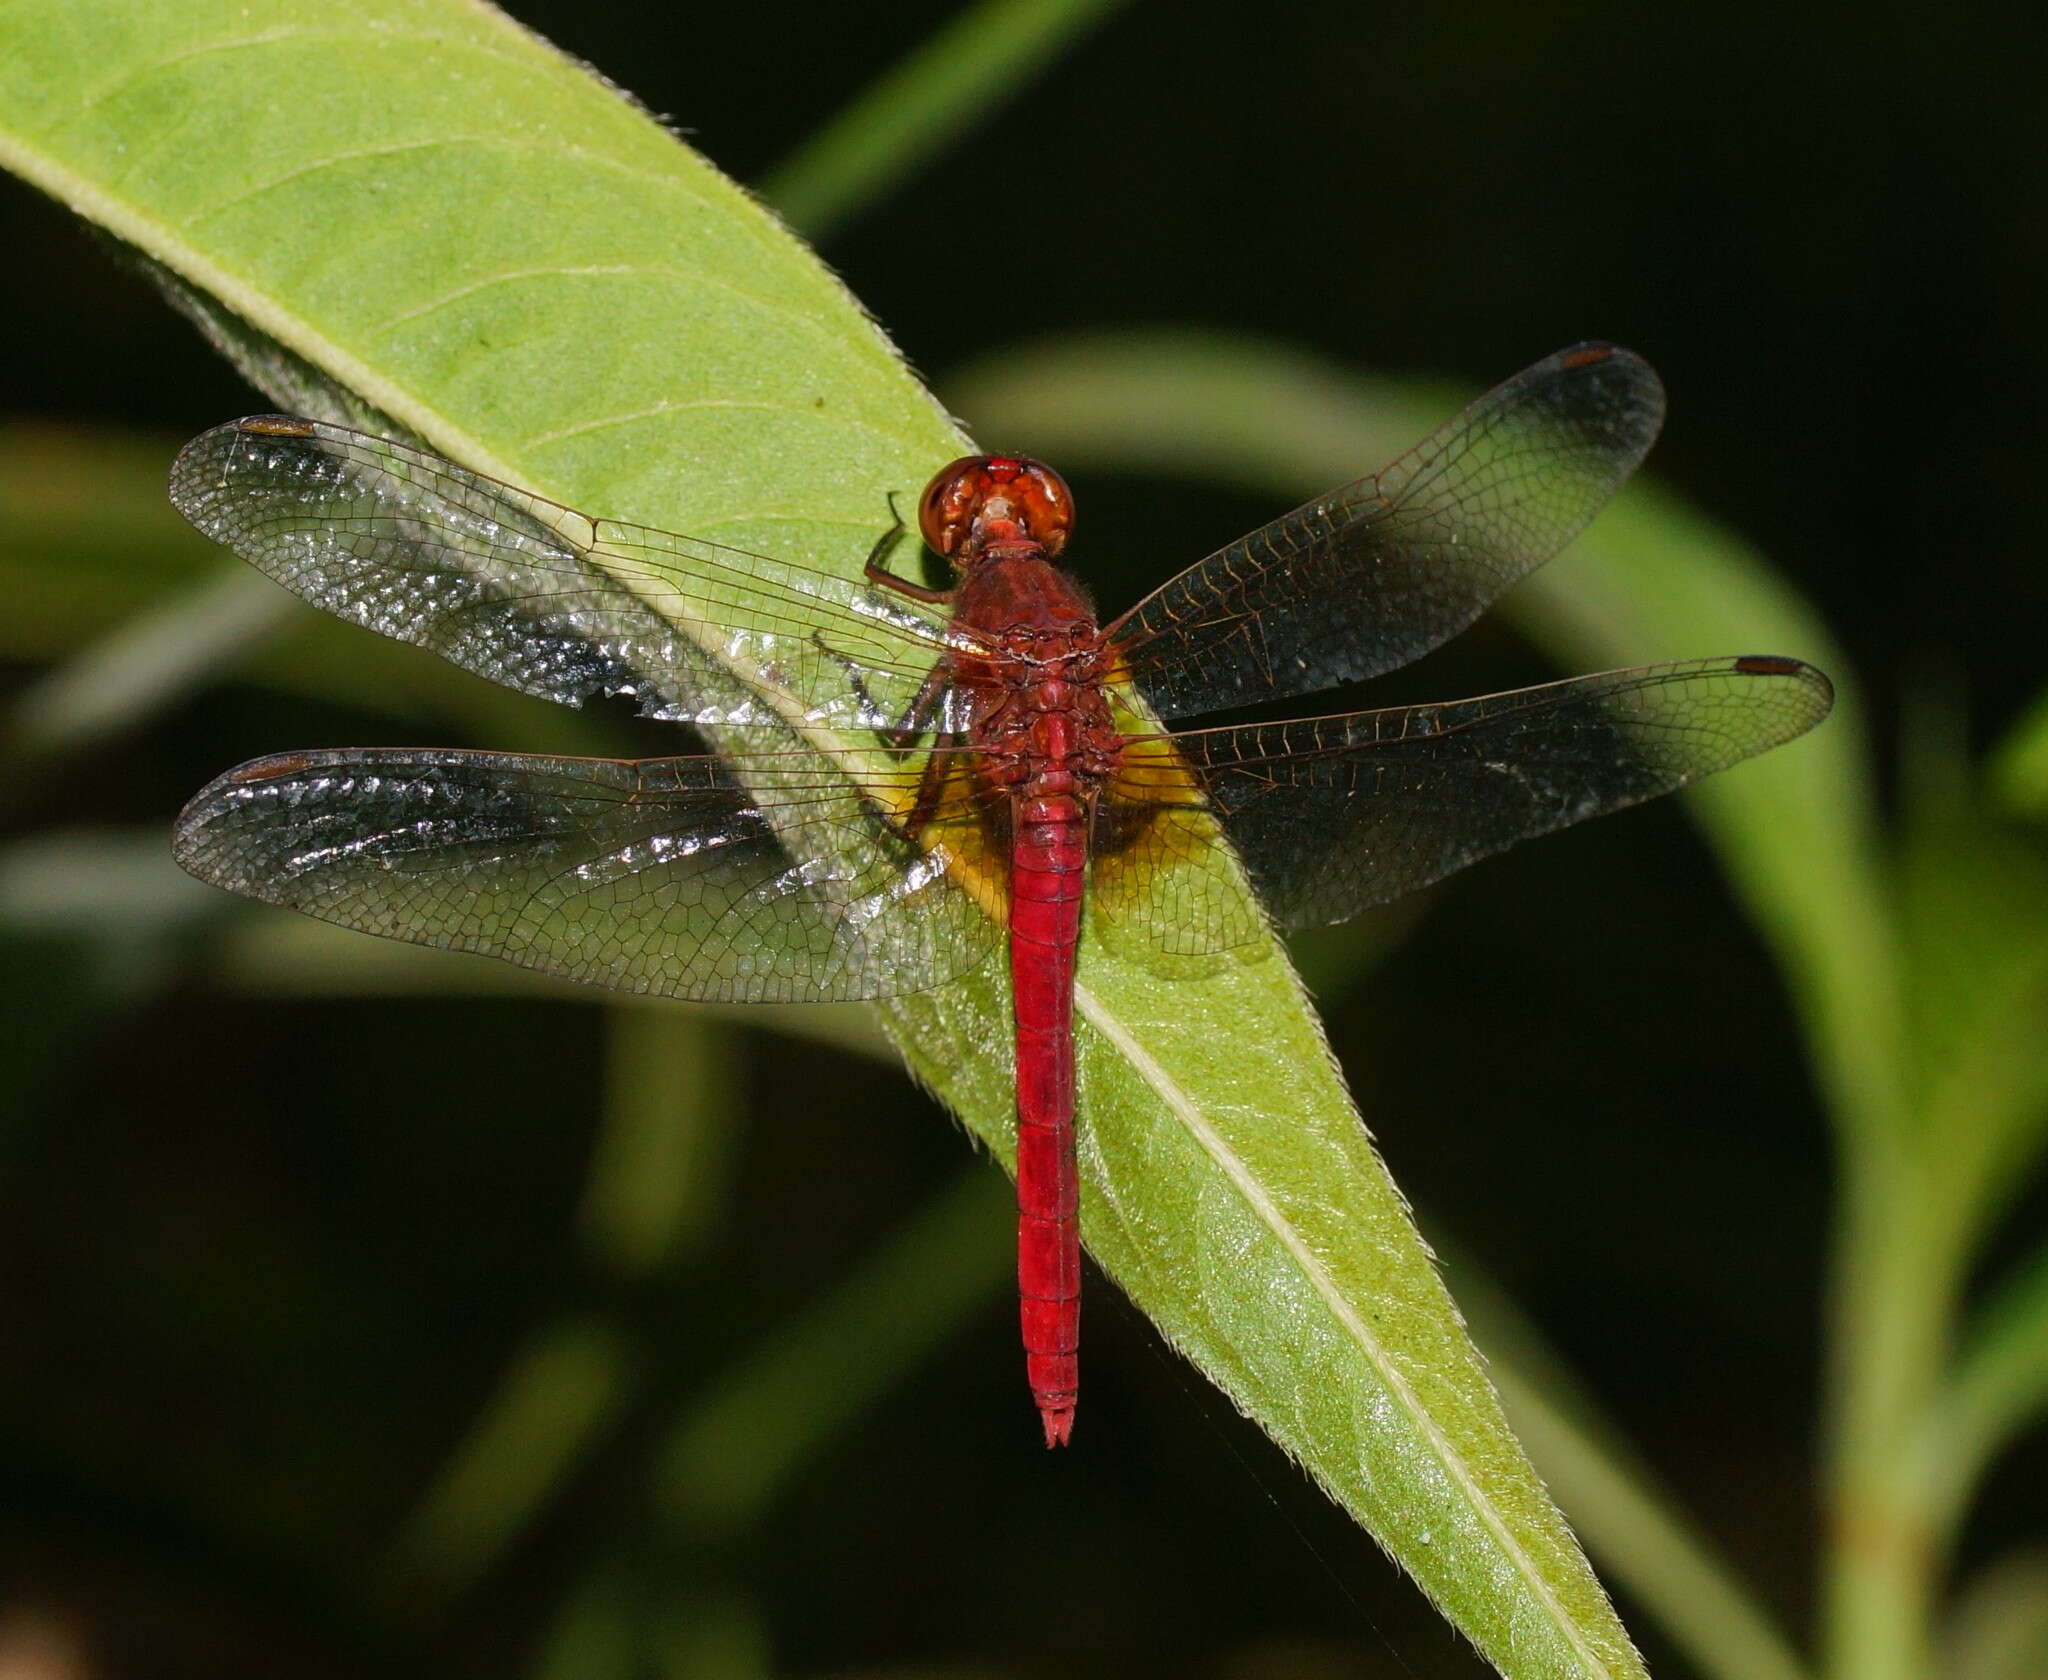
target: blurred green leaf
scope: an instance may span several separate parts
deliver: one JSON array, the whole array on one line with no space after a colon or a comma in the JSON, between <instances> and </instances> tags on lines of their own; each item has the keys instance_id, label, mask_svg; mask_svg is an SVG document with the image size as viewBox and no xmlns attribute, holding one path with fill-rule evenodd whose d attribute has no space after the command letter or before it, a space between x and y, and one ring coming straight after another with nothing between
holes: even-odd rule
<instances>
[{"instance_id":1,"label":"blurred green leaf","mask_svg":"<svg viewBox=\"0 0 2048 1680\"><path fill-rule=\"evenodd\" d=\"M1965 1589L1950 1622L1939 1680L2037 1680L2048 1671L2048 1552L2034 1551L2009 1558L1984 1571Z\"/></svg>"},{"instance_id":2,"label":"blurred green leaf","mask_svg":"<svg viewBox=\"0 0 2048 1680\"><path fill-rule=\"evenodd\" d=\"M979 0L925 40L896 70L875 84L759 186L763 197L807 237L820 241L947 146L971 123L989 120L1024 92L1036 71L1122 0ZM1021 171L1017 190L1029 194L1028 171Z\"/></svg>"},{"instance_id":3,"label":"blurred green leaf","mask_svg":"<svg viewBox=\"0 0 2048 1680\"><path fill-rule=\"evenodd\" d=\"M639 1630L642 1612L625 1569L609 1558L573 1591L543 1639L529 1672L533 1680L640 1680L646 1670L641 1660Z\"/></svg>"},{"instance_id":4,"label":"blurred green leaf","mask_svg":"<svg viewBox=\"0 0 2048 1680\"><path fill-rule=\"evenodd\" d=\"M630 104L497 14L456 0L373 0L308 28L295 5L33 0L0 10L0 160L101 224L293 359L290 391L310 367L467 466L603 511L850 573L882 521L885 490L910 495L962 440L835 281L749 200ZM1433 1268L1345 1098L1312 1017L1279 951L1259 948L1199 979L1169 984L1090 945L1077 998L1084 1119L1085 1228L1096 1253L1179 1345L1342 1497L1502 1670L1518 1679L1639 1675L1640 1665L1591 1574L1512 1439ZM1012 1128L1006 985L991 971L884 1011L915 1069L1006 1156Z\"/></svg>"},{"instance_id":5,"label":"blurred green leaf","mask_svg":"<svg viewBox=\"0 0 2048 1680\"><path fill-rule=\"evenodd\" d=\"M106 1000L127 1000L146 993L171 972L178 944L219 910L218 897L175 867L161 832L74 829L45 832L13 842L0 851L0 929L13 936L66 942L89 956L95 990Z\"/></svg>"},{"instance_id":6,"label":"blurred green leaf","mask_svg":"<svg viewBox=\"0 0 2048 1680\"><path fill-rule=\"evenodd\" d=\"M1908 711L1903 770L1899 896L1914 980L1914 1035L1924 1078L1938 1078L1942 1069L1965 1055L1969 1036L2036 986L2048 961L2048 851L2037 836L2009 823L1986 801L1969 758L1959 708L1939 696L1922 695Z\"/></svg>"},{"instance_id":7,"label":"blurred green leaf","mask_svg":"<svg viewBox=\"0 0 2048 1680\"><path fill-rule=\"evenodd\" d=\"M652 1673L662 1680L770 1680L775 1673L770 1636L758 1608L745 1597L734 1593L718 1599L686 1599L669 1607L656 1636L657 1647Z\"/></svg>"},{"instance_id":8,"label":"blurred green leaf","mask_svg":"<svg viewBox=\"0 0 2048 1680\"><path fill-rule=\"evenodd\" d=\"M628 1375L626 1351L608 1326L588 1320L561 1323L539 1336L516 1357L497 1394L383 1561L384 1593L396 1604L407 1606L455 1595L472 1585L541 1508L586 1451L617 1406Z\"/></svg>"},{"instance_id":9,"label":"blurred green leaf","mask_svg":"<svg viewBox=\"0 0 2048 1680\"><path fill-rule=\"evenodd\" d=\"M10 611L0 617L0 652L17 659L53 658L117 627L128 615L211 578L237 571L169 509L163 490L173 441L18 422L0 427L0 577L6 588Z\"/></svg>"},{"instance_id":10,"label":"blurred green leaf","mask_svg":"<svg viewBox=\"0 0 2048 1680\"><path fill-rule=\"evenodd\" d=\"M2011 812L2036 818L2048 816L2048 691L2044 691L2018 720L1994 752L1990 767L1992 784L1999 798Z\"/></svg>"},{"instance_id":11,"label":"blurred green leaf","mask_svg":"<svg viewBox=\"0 0 2048 1680\"><path fill-rule=\"evenodd\" d=\"M1928 1480L1933 1523L1944 1541L1952 1539L1978 1482L2000 1452L2048 1413L2048 1247L2043 1248L1999 1285L1974 1316L1952 1372L1916 1446Z\"/></svg>"},{"instance_id":12,"label":"blurred green leaf","mask_svg":"<svg viewBox=\"0 0 2048 1680\"><path fill-rule=\"evenodd\" d=\"M1971 1246L2024 1184L2048 1134L2048 847L2004 819L1986 800L1967 754L1960 708L1937 695L1924 695L1908 710L1897 893L1910 961L1919 1131L1925 1158L1912 1186L1930 1245L1925 1261L1940 1277L1958 1279L1967 1272Z\"/></svg>"},{"instance_id":13,"label":"blurred green leaf","mask_svg":"<svg viewBox=\"0 0 2048 1680\"><path fill-rule=\"evenodd\" d=\"M28 687L14 702L7 726L7 743L17 753L36 758L80 751L139 722L241 658L247 648L299 615L298 603L257 575L230 571L130 618Z\"/></svg>"},{"instance_id":14,"label":"blurred green leaf","mask_svg":"<svg viewBox=\"0 0 2048 1680\"><path fill-rule=\"evenodd\" d=\"M605 1268L623 1279L639 1278L698 1250L710 1237L723 1206L738 1120L739 1080L734 1034L698 1010L639 1008L620 1003L609 1010L604 1122L584 1197L580 1221L590 1246Z\"/></svg>"},{"instance_id":15,"label":"blurred green leaf","mask_svg":"<svg viewBox=\"0 0 2048 1680\"><path fill-rule=\"evenodd\" d=\"M1006 1205L987 1175L975 1172L929 1203L874 1256L858 1267L796 1322L765 1337L753 1358L723 1378L672 1431L658 1473L659 1496L668 1512L688 1530L721 1538L752 1524L808 1457L888 1391L937 1340L1008 1281L1012 1250L1006 1239Z\"/></svg>"},{"instance_id":16,"label":"blurred green leaf","mask_svg":"<svg viewBox=\"0 0 2048 1680\"><path fill-rule=\"evenodd\" d=\"M453 1596L482 1577L542 1513L631 1401L636 1361L627 1332L593 1315L571 1316L537 1335L503 1375L496 1393L404 1530L386 1563L385 1592L397 1602ZM637 1281L678 1258L706 1234L724 1187L723 1170L734 1124L734 1079L725 1031L696 1011L618 1005L609 1010L611 1049L605 1082L605 1114L582 1206L581 1225L599 1263L618 1280Z\"/></svg>"},{"instance_id":17,"label":"blurred green leaf","mask_svg":"<svg viewBox=\"0 0 2048 1680\"><path fill-rule=\"evenodd\" d=\"M277 912L221 905L215 893L214 913L226 926L215 942L214 976L224 985L260 997L437 997L540 996L592 1007L607 1006L672 1016L685 1015L822 1043L859 1055L892 1059L894 1053L870 1009L856 1005L785 1006L687 1005L656 998L629 1000L486 958L366 937L335 926Z\"/></svg>"},{"instance_id":18,"label":"blurred green leaf","mask_svg":"<svg viewBox=\"0 0 2048 1680\"><path fill-rule=\"evenodd\" d=\"M1944 1042L1940 1060L1929 1059L1921 1111L1927 1139L1925 1181L1917 1198L1928 1209L1931 1236L1965 1263L1968 1249L2003 1208L2021 1194L2048 1138L2048 943L2036 929L2032 938L2021 937L2007 967L2007 985Z\"/></svg>"},{"instance_id":19,"label":"blurred green leaf","mask_svg":"<svg viewBox=\"0 0 2048 1680\"><path fill-rule=\"evenodd\" d=\"M480 682L417 649L370 637L315 611L225 556L170 511L164 484L177 441L43 426L0 427L0 584L11 609L0 621L0 654L61 663L15 698L0 745L9 777L18 782L37 766L123 728L134 727L208 677L232 676L283 692L349 703L445 728L452 721L483 741L570 753L616 749L615 731L593 719Z\"/></svg>"}]
</instances>

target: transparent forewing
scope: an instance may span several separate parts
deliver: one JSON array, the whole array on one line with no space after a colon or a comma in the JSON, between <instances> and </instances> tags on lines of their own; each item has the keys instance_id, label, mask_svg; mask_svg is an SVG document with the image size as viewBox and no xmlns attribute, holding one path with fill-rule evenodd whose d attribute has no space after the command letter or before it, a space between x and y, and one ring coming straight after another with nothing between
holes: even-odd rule
<instances>
[{"instance_id":1,"label":"transparent forewing","mask_svg":"<svg viewBox=\"0 0 2048 1680\"><path fill-rule=\"evenodd\" d=\"M809 724L846 730L895 726L944 651L951 631L910 604L835 576L659 531L590 518L421 451L322 422L262 415L221 426L192 440L171 469L170 498L193 524L302 597L362 627L434 650L458 665L525 693L575 705L603 695L629 698L651 717L710 725ZM942 697L932 720L941 729L953 722Z\"/></svg>"},{"instance_id":2,"label":"transparent forewing","mask_svg":"<svg viewBox=\"0 0 2048 1680\"><path fill-rule=\"evenodd\" d=\"M1094 804L1090 829L1091 874L1089 909L1105 939L1115 948L1130 940L1174 957L1196 956L1248 944L1267 927L1263 914L1246 888L1245 872L1224 839L1203 779L1194 763L1178 750L1180 737L1162 734L1127 735L1120 752L1118 769Z\"/></svg>"},{"instance_id":3,"label":"transparent forewing","mask_svg":"<svg viewBox=\"0 0 2048 1680\"><path fill-rule=\"evenodd\" d=\"M1482 698L1172 736L1172 765L1126 760L1126 848L1143 859L1145 804L1153 803L1168 827L1167 857L1186 849L1188 786L1197 783L1270 914L1285 928L1340 922L1523 840L1666 793L1802 734L1828 714L1833 691L1822 673L1795 660L1759 657L1682 663L1608 673ZM1168 950L1225 949L1245 937L1242 916L1220 895L1211 909L1194 890L1197 870L1137 868L1119 888L1120 914L1152 917Z\"/></svg>"},{"instance_id":4,"label":"transparent forewing","mask_svg":"<svg viewBox=\"0 0 2048 1680\"><path fill-rule=\"evenodd\" d=\"M1466 627L1499 595L1566 545L1640 463L1662 423L1663 393L1655 374L1638 356L1612 346L1585 345L1550 356L1493 390L1383 472L1327 494L1239 540L1166 583L1109 629L1132 679L1157 715L1177 717L1312 692L1404 666Z\"/></svg>"},{"instance_id":5,"label":"transparent forewing","mask_svg":"<svg viewBox=\"0 0 2048 1680\"><path fill-rule=\"evenodd\" d=\"M215 780L184 809L174 834L177 859L201 880L351 928L424 945L484 953L565 978L627 991L703 1001L790 1002L856 1000L926 990L976 967L1001 931L948 873L983 847L982 815L962 796L929 809L917 842L802 754L625 761L396 749L305 752L256 760ZM889 806L909 808L921 779L916 762L866 785Z\"/></svg>"}]
</instances>

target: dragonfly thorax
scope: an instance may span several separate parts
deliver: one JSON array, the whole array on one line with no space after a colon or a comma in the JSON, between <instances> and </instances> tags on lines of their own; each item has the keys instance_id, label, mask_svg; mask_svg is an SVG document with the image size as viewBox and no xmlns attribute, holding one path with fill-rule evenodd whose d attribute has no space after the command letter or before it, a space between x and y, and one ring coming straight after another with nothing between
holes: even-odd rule
<instances>
[{"instance_id":1,"label":"dragonfly thorax","mask_svg":"<svg viewBox=\"0 0 2048 1680\"><path fill-rule=\"evenodd\" d=\"M955 597L955 624L976 634L995 656L1034 676L1046 675L1045 666L1097 651L1103 642L1090 599L1072 574L1039 554L1007 554L987 553L963 575Z\"/></svg>"}]
</instances>

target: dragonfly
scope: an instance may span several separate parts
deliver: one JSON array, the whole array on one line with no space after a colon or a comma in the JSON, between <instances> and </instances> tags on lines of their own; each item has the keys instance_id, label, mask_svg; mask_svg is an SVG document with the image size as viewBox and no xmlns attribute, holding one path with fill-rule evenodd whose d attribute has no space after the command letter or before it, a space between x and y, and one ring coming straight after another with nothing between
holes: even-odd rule
<instances>
[{"instance_id":1,"label":"dragonfly","mask_svg":"<svg viewBox=\"0 0 2048 1680\"><path fill-rule=\"evenodd\" d=\"M1806 732L1831 709L1829 679L1797 658L1752 654L1618 670L1463 700L1169 731L1159 721L1249 708L1388 673L1442 643L1573 538L1640 463L1662 425L1663 389L1647 362L1623 348L1584 343L1535 362L1381 471L1319 497L1202 559L1105 624L1065 560L1074 498L1056 471L1024 456L970 456L938 471L918 506L920 535L952 579L934 586L890 570L891 530L854 577L579 513L421 450L309 418L253 415L201 434L175 460L169 493L192 524L315 605L524 693L570 704L621 698L651 718L700 727L722 750L636 760L383 747L289 751L232 768L196 795L176 821L174 851L186 870L223 888L368 933L497 957L579 982L693 1001L864 1001L942 987L1008 951L1014 1051L1020 1313L1028 1382L1048 1447L1069 1442L1077 1400L1081 1273L1072 997L1083 916L1118 948L1171 959L1226 951L1283 930L1343 921L1522 840L1671 791Z\"/></svg>"}]
</instances>

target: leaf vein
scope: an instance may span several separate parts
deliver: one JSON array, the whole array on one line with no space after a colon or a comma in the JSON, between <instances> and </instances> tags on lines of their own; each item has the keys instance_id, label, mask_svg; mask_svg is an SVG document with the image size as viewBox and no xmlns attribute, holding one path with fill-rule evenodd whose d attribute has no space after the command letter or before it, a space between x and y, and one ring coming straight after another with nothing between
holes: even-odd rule
<instances>
[{"instance_id":1,"label":"leaf vein","mask_svg":"<svg viewBox=\"0 0 2048 1680\"><path fill-rule=\"evenodd\" d=\"M383 334L435 312L466 297L500 284L552 276L573 277L594 277L662 273L664 269L648 264L596 264L574 265L540 264L479 277L401 312L370 328L373 333Z\"/></svg>"},{"instance_id":2,"label":"leaf vein","mask_svg":"<svg viewBox=\"0 0 2048 1680\"><path fill-rule=\"evenodd\" d=\"M281 27L244 37L208 41L134 66L89 94L65 120L65 126L74 123L131 87L164 70L210 57L290 41L344 40L361 42L365 26L342 28ZM527 67L525 60L474 41L443 33L370 24L367 28L384 42L419 42L469 53L505 64Z\"/></svg>"},{"instance_id":3,"label":"leaf vein","mask_svg":"<svg viewBox=\"0 0 2048 1680\"><path fill-rule=\"evenodd\" d=\"M558 429L527 440L526 447L535 448L669 414L712 409L750 410L799 416L816 413L801 406L755 399L704 398L654 403L640 409L602 417ZM892 432L873 423L833 414L827 418L837 426L911 448L918 447L918 440L905 433Z\"/></svg>"}]
</instances>

